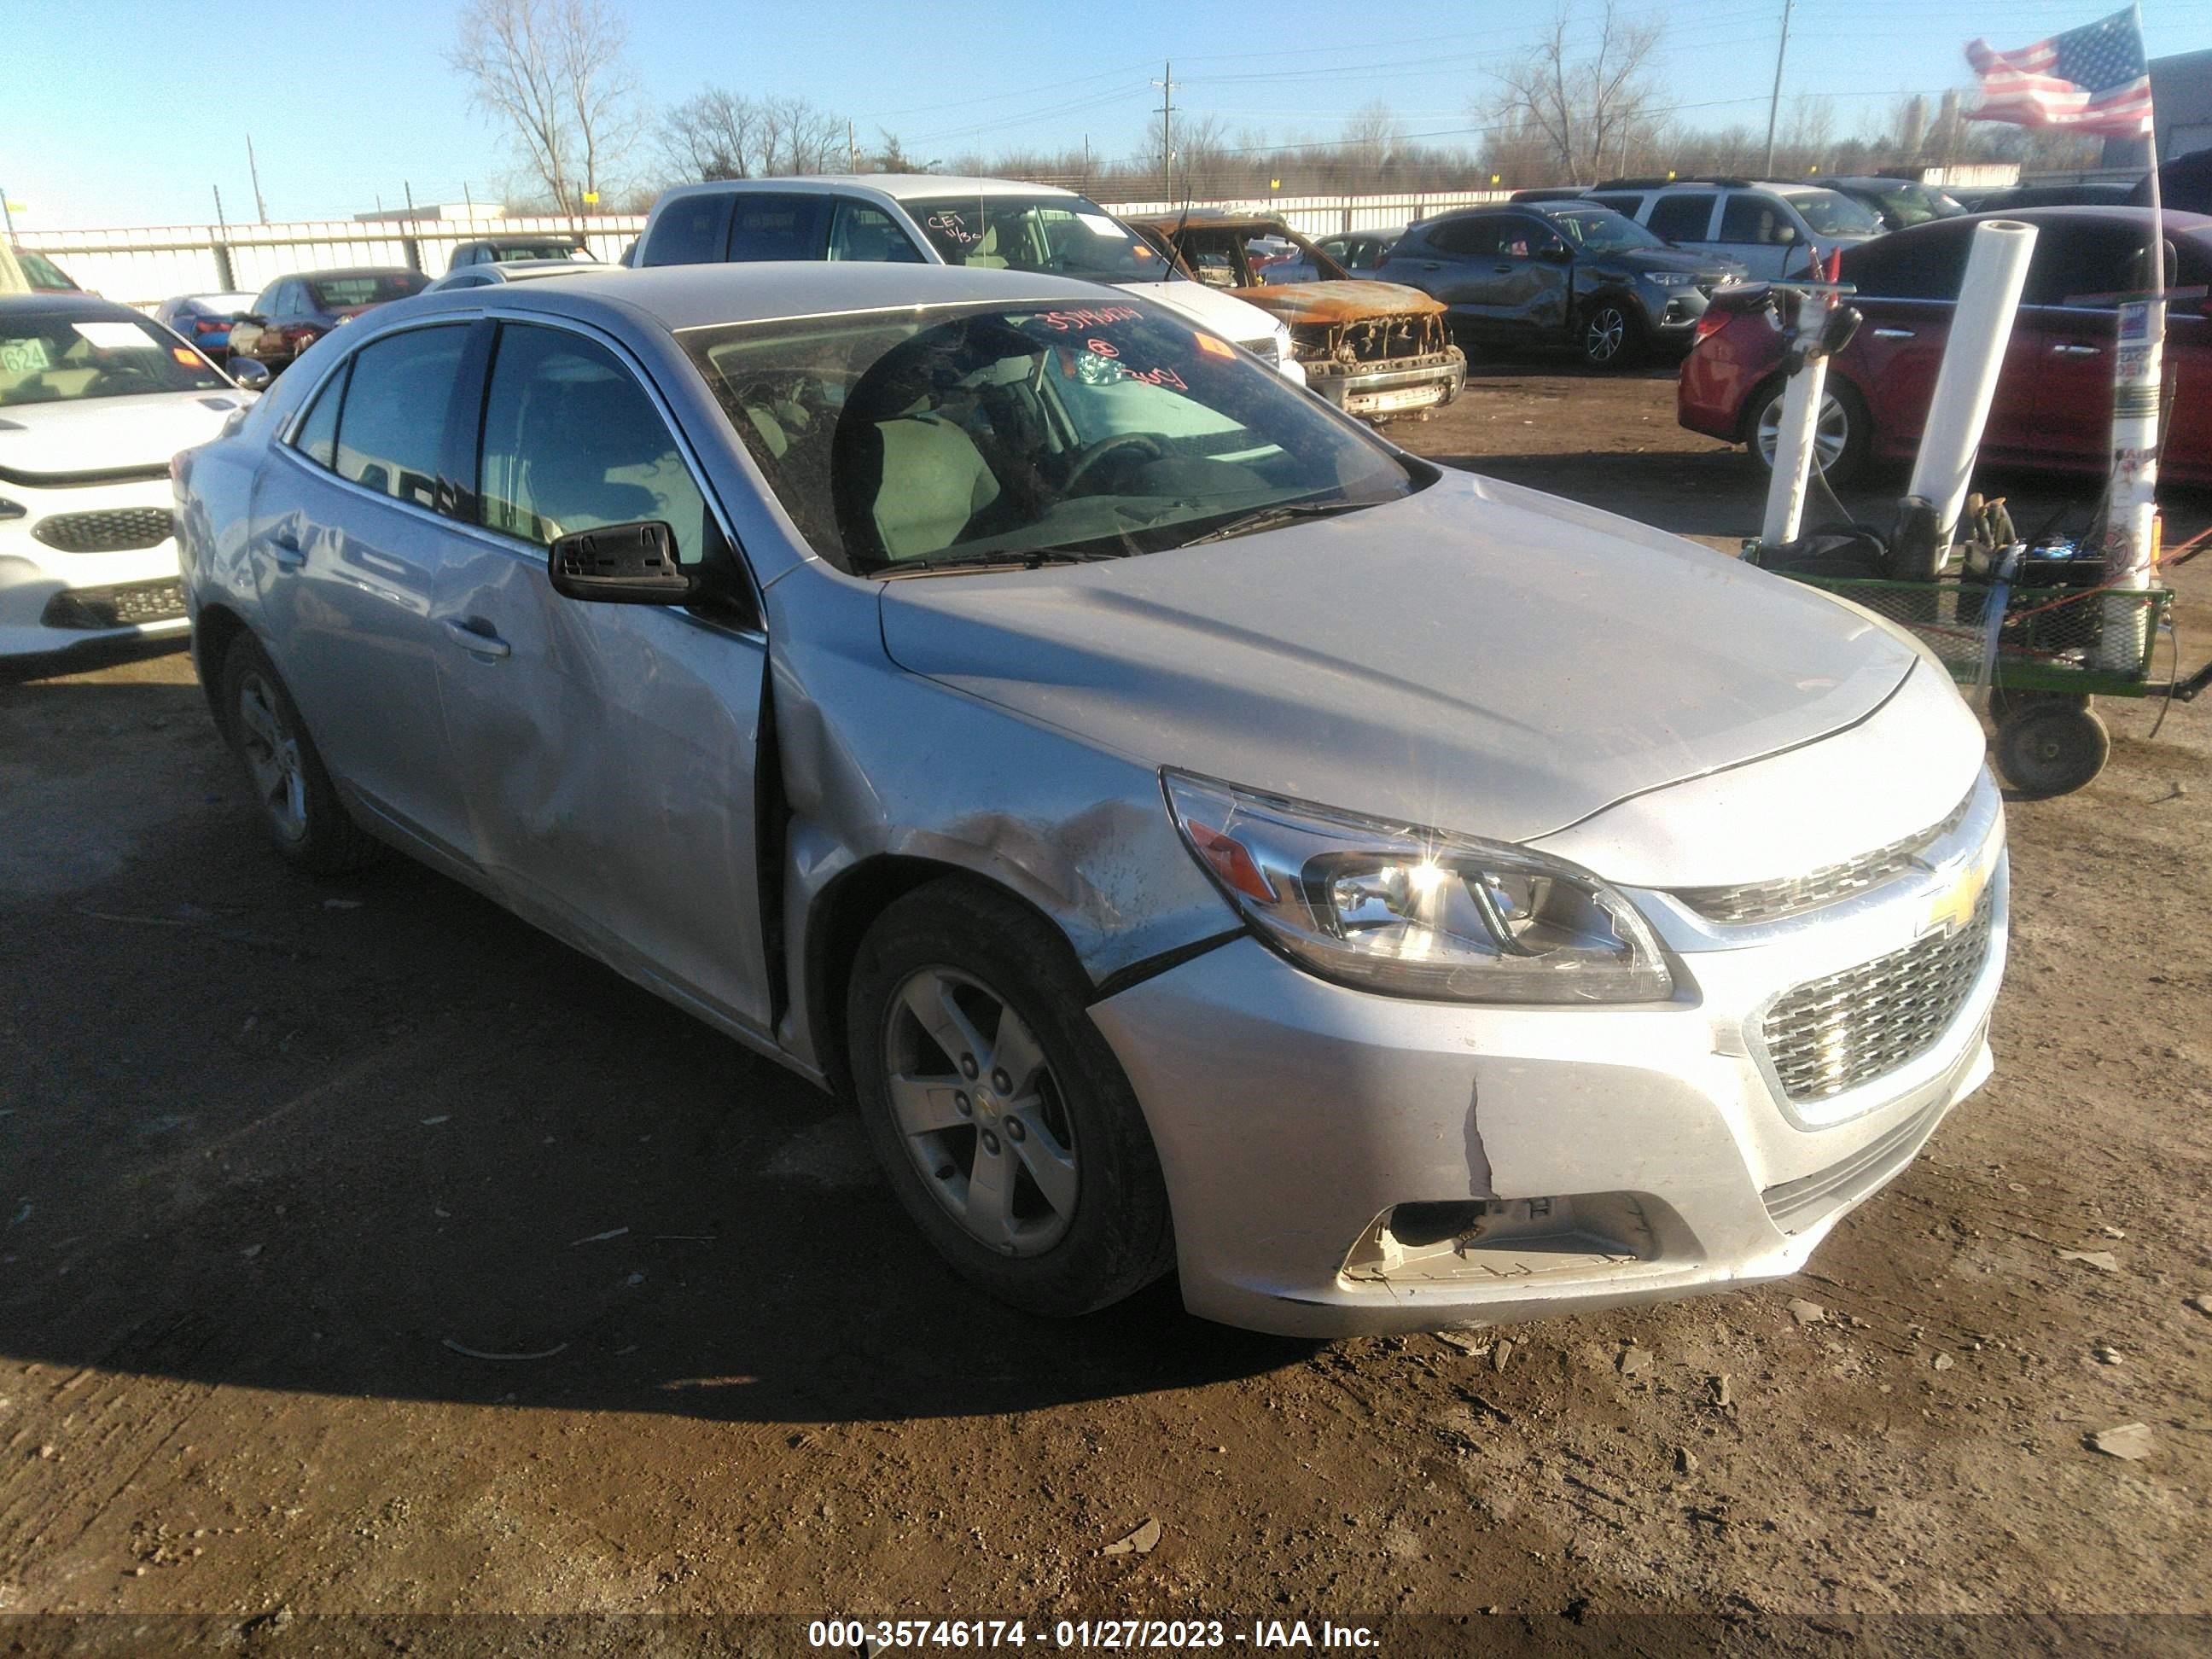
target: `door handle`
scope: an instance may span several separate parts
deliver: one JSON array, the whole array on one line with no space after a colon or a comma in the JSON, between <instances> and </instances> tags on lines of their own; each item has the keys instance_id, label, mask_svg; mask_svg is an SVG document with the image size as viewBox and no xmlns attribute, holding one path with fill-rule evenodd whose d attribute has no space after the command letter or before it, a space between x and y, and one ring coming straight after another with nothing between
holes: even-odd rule
<instances>
[{"instance_id":1,"label":"door handle","mask_svg":"<svg viewBox=\"0 0 2212 1659\"><path fill-rule=\"evenodd\" d=\"M491 630L489 624L477 620L447 619L443 625L459 645L471 654L489 659L504 659L511 654L511 646Z\"/></svg>"},{"instance_id":2,"label":"door handle","mask_svg":"<svg viewBox=\"0 0 2212 1659\"><path fill-rule=\"evenodd\" d=\"M305 565L306 554L300 545L295 533L289 529L279 529L270 538L274 560L278 567L284 569L298 569Z\"/></svg>"},{"instance_id":3,"label":"door handle","mask_svg":"<svg viewBox=\"0 0 2212 1659\"><path fill-rule=\"evenodd\" d=\"M2051 348L2053 355L2074 356L2095 356L2102 355L2100 347L2092 344L2061 342Z\"/></svg>"},{"instance_id":4,"label":"door handle","mask_svg":"<svg viewBox=\"0 0 2212 1659\"><path fill-rule=\"evenodd\" d=\"M1440 262L1433 261L1423 261L1420 268L1427 271L1435 271L1441 268Z\"/></svg>"},{"instance_id":5,"label":"door handle","mask_svg":"<svg viewBox=\"0 0 2212 1659\"><path fill-rule=\"evenodd\" d=\"M1515 267L1510 264L1500 264L1493 267L1493 274L1503 275L1509 275L1514 272Z\"/></svg>"},{"instance_id":6,"label":"door handle","mask_svg":"<svg viewBox=\"0 0 2212 1659\"><path fill-rule=\"evenodd\" d=\"M1878 326L1872 331L1874 337L1892 340L1917 338L1917 331L1912 329L1882 326Z\"/></svg>"}]
</instances>

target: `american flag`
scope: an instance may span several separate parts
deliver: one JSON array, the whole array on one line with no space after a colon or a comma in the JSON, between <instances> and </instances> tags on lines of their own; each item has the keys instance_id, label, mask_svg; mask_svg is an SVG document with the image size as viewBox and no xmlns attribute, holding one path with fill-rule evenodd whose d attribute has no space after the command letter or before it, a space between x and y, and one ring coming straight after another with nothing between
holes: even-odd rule
<instances>
[{"instance_id":1,"label":"american flag","mask_svg":"<svg viewBox=\"0 0 2212 1659\"><path fill-rule=\"evenodd\" d=\"M1984 101L1967 118L1999 121L2033 127L2051 127L2094 135L2142 136L2151 131L2152 104L2148 65L2136 11L2131 9L2016 51L1998 52L1979 38L1966 47L1967 60L1980 77Z\"/></svg>"}]
</instances>

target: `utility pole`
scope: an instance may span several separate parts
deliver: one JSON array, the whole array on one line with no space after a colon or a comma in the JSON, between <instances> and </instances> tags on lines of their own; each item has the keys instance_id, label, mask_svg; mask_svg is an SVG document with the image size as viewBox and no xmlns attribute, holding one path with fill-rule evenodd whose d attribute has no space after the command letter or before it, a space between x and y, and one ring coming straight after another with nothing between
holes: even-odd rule
<instances>
[{"instance_id":1,"label":"utility pole","mask_svg":"<svg viewBox=\"0 0 2212 1659\"><path fill-rule=\"evenodd\" d=\"M249 168L256 204L257 222L268 223L268 217L258 173L258 167L250 132L246 137L249 157Z\"/></svg>"},{"instance_id":2,"label":"utility pole","mask_svg":"<svg viewBox=\"0 0 2212 1659\"><path fill-rule=\"evenodd\" d=\"M856 137L855 124L848 118L848 172L857 174L860 171Z\"/></svg>"},{"instance_id":3,"label":"utility pole","mask_svg":"<svg viewBox=\"0 0 2212 1659\"><path fill-rule=\"evenodd\" d=\"M1772 178L1779 95L1782 87L1790 18L1795 0L1784 0L1784 9L1773 87L1770 102L1770 115L1762 178Z\"/></svg>"},{"instance_id":4,"label":"utility pole","mask_svg":"<svg viewBox=\"0 0 2212 1659\"><path fill-rule=\"evenodd\" d=\"M220 191L219 185L212 185L212 189L218 229L227 232L227 228Z\"/></svg>"},{"instance_id":5,"label":"utility pole","mask_svg":"<svg viewBox=\"0 0 2212 1659\"><path fill-rule=\"evenodd\" d=\"M1162 131L1162 179L1164 201L1171 205L1175 198L1171 173L1172 143L1171 140L1172 94L1171 62L1164 60L1164 74L1161 80L1154 83L1163 90Z\"/></svg>"},{"instance_id":6,"label":"utility pole","mask_svg":"<svg viewBox=\"0 0 2212 1659\"><path fill-rule=\"evenodd\" d=\"M411 194L411 181L403 179L403 189L405 199L408 216L411 221L415 216L415 207Z\"/></svg>"}]
</instances>

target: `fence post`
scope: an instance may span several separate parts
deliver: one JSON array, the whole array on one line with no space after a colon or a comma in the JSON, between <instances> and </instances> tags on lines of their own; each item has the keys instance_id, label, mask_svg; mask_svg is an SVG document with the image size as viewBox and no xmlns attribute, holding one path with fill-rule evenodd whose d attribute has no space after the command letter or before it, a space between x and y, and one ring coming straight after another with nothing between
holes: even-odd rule
<instances>
[{"instance_id":1,"label":"fence post","mask_svg":"<svg viewBox=\"0 0 2212 1659\"><path fill-rule=\"evenodd\" d=\"M418 238L404 236L402 240L404 256L410 269L420 274L424 271Z\"/></svg>"}]
</instances>

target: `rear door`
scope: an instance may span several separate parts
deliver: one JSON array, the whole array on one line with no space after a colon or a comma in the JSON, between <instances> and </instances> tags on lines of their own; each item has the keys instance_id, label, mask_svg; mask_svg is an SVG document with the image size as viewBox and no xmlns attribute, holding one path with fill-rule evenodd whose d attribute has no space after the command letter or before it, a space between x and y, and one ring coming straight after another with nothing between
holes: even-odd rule
<instances>
[{"instance_id":1,"label":"rear door","mask_svg":"<svg viewBox=\"0 0 2212 1659\"><path fill-rule=\"evenodd\" d=\"M453 538L453 459L447 447L470 327L458 321L399 330L368 343L324 381L287 440L272 445L258 478L249 549L264 611L267 645L331 770L373 812L436 854L468 863L473 853L466 807L452 763L441 716L438 669L447 643L432 605Z\"/></svg>"},{"instance_id":2,"label":"rear door","mask_svg":"<svg viewBox=\"0 0 2212 1659\"><path fill-rule=\"evenodd\" d=\"M756 854L754 770L766 645L755 611L581 603L556 595L546 577L547 548L559 533L653 519L670 524L682 562L718 561L738 575L738 556L708 498L692 455L637 364L612 341L568 325L501 324L483 393L476 527L464 532L435 601L446 726L464 776L481 860L503 902L705 1016L766 1034L769 1018Z\"/></svg>"},{"instance_id":3,"label":"rear door","mask_svg":"<svg viewBox=\"0 0 2212 1659\"><path fill-rule=\"evenodd\" d=\"M2148 285L2147 234L2140 225L2124 220L2081 220L2045 223L2039 230L2016 331L2033 330L2036 335L2035 408L2039 453L2100 470L2106 464L2112 437L2117 310L2120 298ZM2184 308L2169 307L2169 338L2178 340L2171 319ZM2191 330L2184 344L2194 342L2197 331Z\"/></svg>"}]
</instances>

